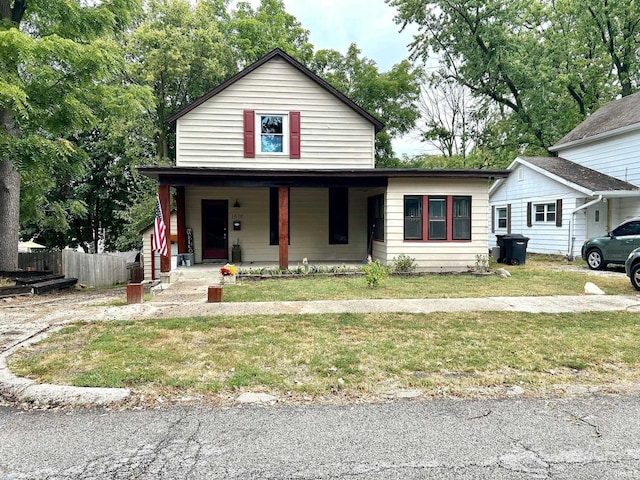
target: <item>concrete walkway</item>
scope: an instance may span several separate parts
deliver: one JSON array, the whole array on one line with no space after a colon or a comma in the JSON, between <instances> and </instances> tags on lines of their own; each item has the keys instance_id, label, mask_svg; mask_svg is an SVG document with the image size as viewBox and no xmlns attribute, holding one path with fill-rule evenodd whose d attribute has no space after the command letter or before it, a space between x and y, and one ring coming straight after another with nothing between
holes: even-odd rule
<instances>
[{"instance_id":1,"label":"concrete walkway","mask_svg":"<svg viewBox=\"0 0 640 480\"><path fill-rule=\"evenodd\" d=\"M527 297L497 297L475 298L363 300L230 303L206 303L206 286L182 281L179 287L173 285L159 294L150 302L126 306L81 305L40 314L36 309L13 311L4 307L0 311L0 395L12 401L62 405L105 405L122 401L132 394L126 389L86 388L38 384L31 380L14 376L6 366L6 360L16 349L40 341L53 331L79 319L101 321L194 316L275 315L291 315L334 313L408 313L427 314L436 312L475 311L499 312L560 313L581 313L595 311L623 311L640 312L640 295L598 295Z\"/></svg>"}]
</instances>

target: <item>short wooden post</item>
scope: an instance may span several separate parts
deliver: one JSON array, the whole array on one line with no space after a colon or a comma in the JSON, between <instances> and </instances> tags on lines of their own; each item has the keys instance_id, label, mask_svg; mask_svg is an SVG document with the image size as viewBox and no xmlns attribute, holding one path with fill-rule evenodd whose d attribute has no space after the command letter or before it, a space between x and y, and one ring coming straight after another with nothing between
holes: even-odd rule
<instances>
[{"instance_id":1,"label":"short wooden post","mask_svg":"<svg viewBox=\"0 0 640 480\"><path fill-rule=\"evenodd\" d=\"M223 289L222 286L209 286L208 289L208 303L217 303L222 302L222 293Z\"/></svg>"},{"instance_id":2,"label":"short wooden post","mask_svg":"<svg viewBox=\"0 0 640 480\"><path fill-rule=\"evenodd\" d=\"M143 303L144 292L144 288L142 283L131 283L127 285L127 304Z\"/></svg>"}]
</instances>

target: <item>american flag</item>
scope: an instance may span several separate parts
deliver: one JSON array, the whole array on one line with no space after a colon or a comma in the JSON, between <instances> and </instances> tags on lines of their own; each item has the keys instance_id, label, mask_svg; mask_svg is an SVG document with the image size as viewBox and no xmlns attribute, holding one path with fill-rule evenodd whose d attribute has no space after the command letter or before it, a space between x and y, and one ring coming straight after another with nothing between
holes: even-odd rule
<instances>
[{"instance_id":1,"label":"american flag","mask_svg":"<svg viewBox=\"0 0 640 480\"><path fill-rule=\"evenodd\" d=\"M154 231L152 248L159 253L164 256L168 256L168 249L166 235L166 227L164 221L159 197L157 195L156 200L156 207L155 214Z\"/></svg>"}]
</instances>

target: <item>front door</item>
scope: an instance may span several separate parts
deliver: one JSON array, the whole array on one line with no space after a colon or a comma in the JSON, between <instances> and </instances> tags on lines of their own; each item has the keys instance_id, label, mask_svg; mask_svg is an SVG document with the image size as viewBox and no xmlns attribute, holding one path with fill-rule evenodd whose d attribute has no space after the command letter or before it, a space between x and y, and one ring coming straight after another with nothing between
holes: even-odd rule
<instances>
[{"instance_id":1,"label":"front door","mask_svg":"<svg viewBox=\"0 0 640 480\"><path fill-rule=\"evenodd\" d=\"M228 260L228 204L227 200L202 200L202 218L203 240L203 260Z\"/></svg>"}]
</instances>

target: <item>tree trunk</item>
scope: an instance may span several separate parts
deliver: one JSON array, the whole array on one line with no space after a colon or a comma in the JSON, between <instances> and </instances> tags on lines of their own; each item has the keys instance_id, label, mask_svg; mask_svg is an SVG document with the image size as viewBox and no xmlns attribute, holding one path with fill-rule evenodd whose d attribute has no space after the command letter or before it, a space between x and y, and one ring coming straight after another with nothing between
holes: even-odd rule
<instances>
[{"instance_id":1,"label":"tree trunk","mask_svg":"<svg viewBox=\"0 0 640 480\"><path fill-rule=\"evenodd\" d=\"M17 270L18 266L19 219L20 191L20 176L11 160L5 159L0 159L0 203L1 207L0 216L0 270Z\"/></svg>"}]
</instances>

